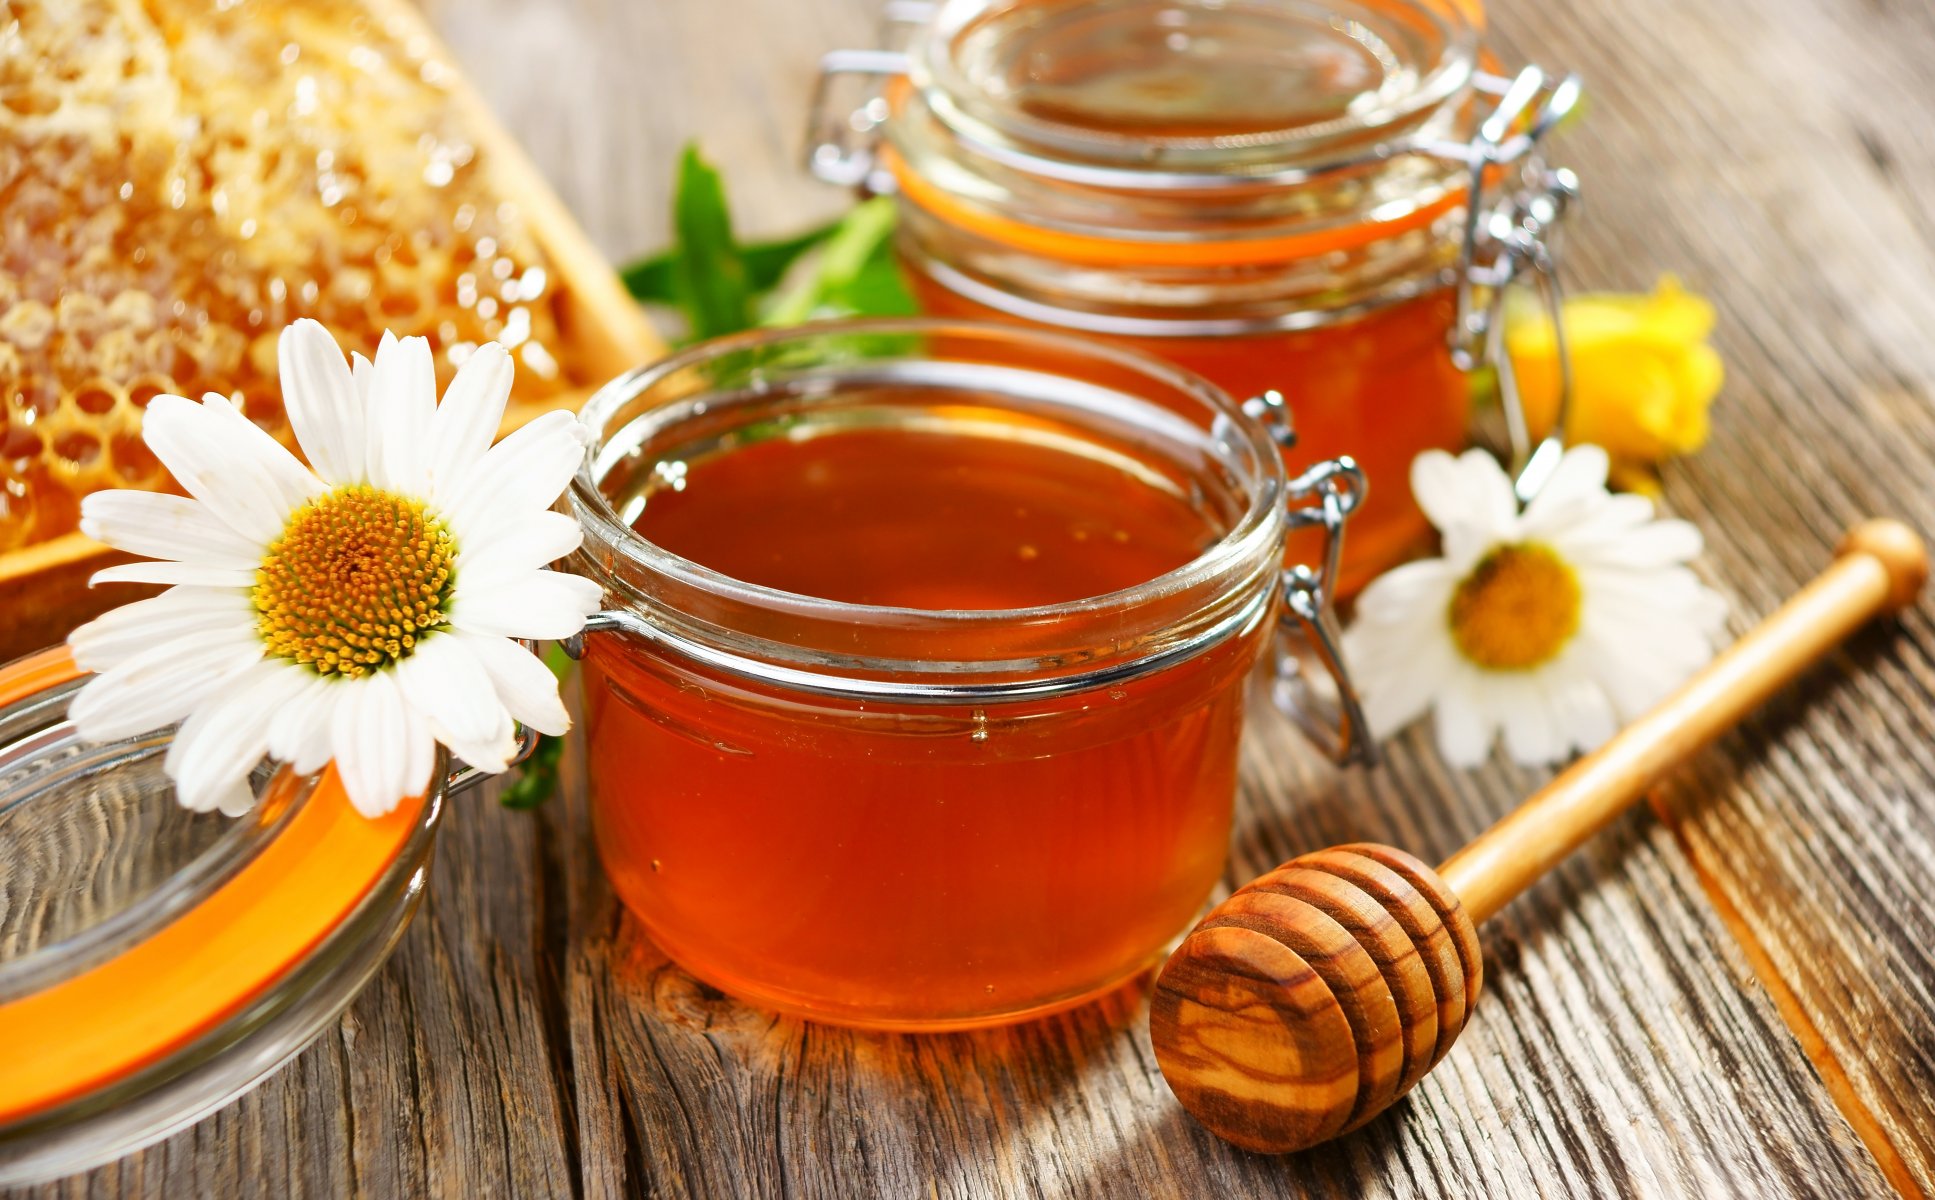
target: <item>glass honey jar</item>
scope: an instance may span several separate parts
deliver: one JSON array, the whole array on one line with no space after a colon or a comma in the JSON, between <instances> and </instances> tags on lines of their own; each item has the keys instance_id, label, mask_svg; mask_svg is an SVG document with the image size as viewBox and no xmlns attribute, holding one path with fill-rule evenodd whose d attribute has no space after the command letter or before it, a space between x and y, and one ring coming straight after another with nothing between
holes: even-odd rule
<instances>
[{"instance_id":1,"label":"glass honey jar","mask_svg":"<svg viewBox=\"0 0 1935 1200\"><path fill-rule=\"evenodd\" d=\"M1574 182L1540 163L1535 147L1577 96L1577 85L1530 68L1510 80L1491 73L1481 52L1482 8L1472 0L951 0L893 7L903 48L828 55L809 137L809 164L822 178L899 195L898 254L918 302L932 315L1015 320L1109 338L1188 367L1239 398L1281 392L1296 416L1291 470L1347 452L1381 485L1354 523L1342 584L1350 592L1418 546L1429 526L1402 484L1417 453L1463 445L1470 414L1468 371L1482 359L1495 322L1490 297L1526 267L1550 277L1547 231ZM862 77L859 107L846 107L850 76Z\"/></svg>"},{"instance_id":2,"label":"glass honey jar","mask_svg":"<svg viewBox=\"0 0 1935 1200\"><path fill-rule=\"evenodd\" d=\"M586 535L575 568L604 585L608 607L571 646L584 665L590 796L597 847L615 890L663 949L694 974L745 1000L827 1022L890 1029L958 1029L1018 1020L1077 1004L1121 984L1194 918L1224 868L1248 680L1286 622L1326 634L1323 567L1283 570L1285 534L1294 523L1339 528L1362 494L1362 476L1346 460L1288 479L1269 431L1214 385L1154 359L1057 334L1007 325L910 320L828 324L722 338L616 380L586 402L595 441L568 500Z\"/></svg>"}]
</instances>

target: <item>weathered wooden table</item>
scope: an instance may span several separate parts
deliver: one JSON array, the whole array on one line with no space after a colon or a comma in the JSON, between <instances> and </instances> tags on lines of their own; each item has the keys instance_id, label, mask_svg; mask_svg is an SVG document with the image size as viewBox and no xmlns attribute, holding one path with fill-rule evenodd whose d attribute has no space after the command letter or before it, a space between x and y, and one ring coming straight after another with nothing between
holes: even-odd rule
<instances>
[{"instance_id":1,"label":"weathered wooden table","mask_svg":"<svg viewBox=\"0 0 1935 1200\"><path fill-rule=\"evenodd\" d=\"M1360 1133L1302 1157L1276 1160L1233 1151L1200 1131L1168 1097L1149 1050L1139 987L1059 1019L972 1037L858 1036L744 1008L670 966L611 898L589 849L580 776L546 810L526 816L468 797L447 816L429 897L394 959L340 1023L295 1063L234 1107L145 1152L44 1195L411 1195L1222 1196L1852 1195L1935 1192L1935 630L1929 605L1872 632L1486 928L1487 992L1459 1046L1404 1104ZM1935 531L1935 89L1935 7L1855 0L1495 0L1492 17L1505 52L1585 72L1591 111L1562 143L1589 188L1568 243L1576 282L1639 289L1668 269L1718 300L1730 376L1708 450L1668 472L1667 501L1708 533L1707 575L1731 598L1741 628L1817 568L1850 517L1886 511ZM728 172L746 232L794 228L842 202L796 170L802 106L820 50L870 40L875 0L434 0L430 10L464 66L606 250L620 258L659 244L674 150L695 135ZM1338 774L1316 764L1284 722L1264 712L1253 718L1229 876L1239 881L1312 846L1372 837L1441 857L1540 782L1504 765L1454 773L1418 734L1399 739L1379 774Z\"/></svg>"}]
</instances>

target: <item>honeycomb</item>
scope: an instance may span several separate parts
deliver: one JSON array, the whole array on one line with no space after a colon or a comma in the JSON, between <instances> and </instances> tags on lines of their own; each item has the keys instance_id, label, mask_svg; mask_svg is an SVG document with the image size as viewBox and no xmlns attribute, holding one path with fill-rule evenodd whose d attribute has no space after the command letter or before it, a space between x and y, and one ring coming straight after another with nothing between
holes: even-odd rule
<instances>
[{"instance_id":1,"label":"honeycomb","mask_svg":"<svg viewBox=\"0 0 1935 1200\"><path fill-rule=\"evenodd\" d=\"M276 336L294 318L314 316L351 348L371 348L384 330L429 338L443 385L479 343L498 340L518 359L517 399L540 400L570 386L558 359L560 288L519 212L491 189L487 164L448 88L452 69L388 29L356 0L0 0L0 554L74 530L81 496L103 487L169 488L170 480L139 440L141 409L155 394L224 394L284 443L293 445L276 383Z\"/></svg>"}]
</instances>

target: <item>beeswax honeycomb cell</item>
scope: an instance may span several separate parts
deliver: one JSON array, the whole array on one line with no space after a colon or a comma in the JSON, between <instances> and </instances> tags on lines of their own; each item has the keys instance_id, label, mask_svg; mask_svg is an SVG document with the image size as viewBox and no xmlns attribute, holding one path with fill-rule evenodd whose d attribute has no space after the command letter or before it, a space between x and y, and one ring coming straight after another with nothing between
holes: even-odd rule
<instances>
[{"instance_id":1,"label":"beeswax honeycomb cell","mask_svg":"<svg viewBox=\"0 0 1935 1200\"><path fill-rule=\"evenodd\" d=\"M371 349L384 331L430 339L442 385L480 343L499 340L518 358L517 398L541 400L571 385L560 367L557 278L514 207L501 200L445 86L451 69L407 44L353 0L0 0L0 553L73 531L82 495L104 487L168 488L170 480L139 441L140 411L157 393L226 395L285 444L292 444L276 380L276 335L294 318L318 318L350 348Z\"/></svg>"}]
</instances>

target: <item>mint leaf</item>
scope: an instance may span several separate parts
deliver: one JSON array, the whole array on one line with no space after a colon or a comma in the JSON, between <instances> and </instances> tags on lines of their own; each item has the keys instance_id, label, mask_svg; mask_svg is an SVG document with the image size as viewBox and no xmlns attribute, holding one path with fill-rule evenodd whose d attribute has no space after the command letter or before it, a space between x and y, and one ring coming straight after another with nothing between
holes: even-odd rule
<instances>
[{"instance_id":1,"label":"mint leaf","mask_svg":"<svg viewBox=\"0 0 1935 1200\"><path fill-rule=\"evenodd\" d=\"M799 258L825 241L838 228L839 222L833 221L788 238L745 244L739 248L750 289L756 293L771 291ZM621 276L633 298L646 303L673 304L676 300L674 278L675 251L667 250L632 263L622 269Z\"/></svg>"},{"instance_id":2,"label":"mint leaf","mask_svg":"<svg viewBox=\"0 0 1935 1200\"><path fill-rule=\"evenodd\" d=\"M690 338L705 339L751 327L751 287L747 268L733 235L723 183L717 171L702 159L696 146L689 143L683 153L675 189L673 220L675 243L672 253L671 288L674 301L687 318Z\"/></svg>"},{"instance_id":3,"label":"mint leaf","mask_svg":"<svg viewBox=\"0 0 1935 1200\"><path fill-rule=\"evenodd\" d=\"M768 326L786 326L822 316L854 314L867 315L905 315L915 311L914 301L906 289L893 256L893 234L897 215L892 198L877 196L854 207L836 224L811 272L788 291L773 297L761 322Z\"/></svg>"}]
</instances>

